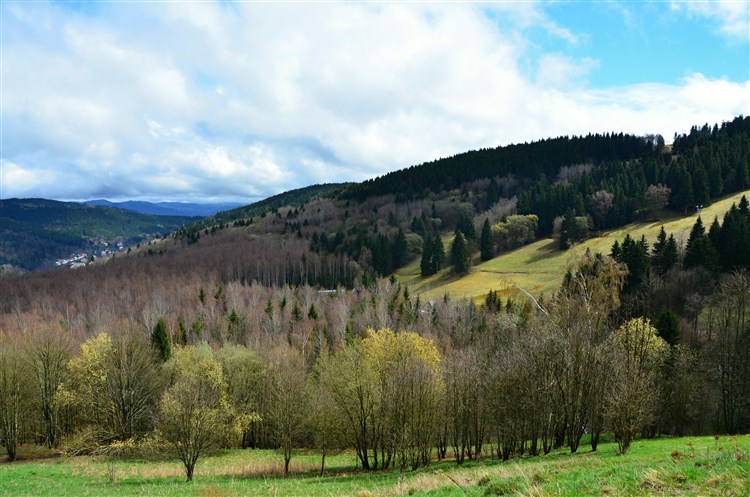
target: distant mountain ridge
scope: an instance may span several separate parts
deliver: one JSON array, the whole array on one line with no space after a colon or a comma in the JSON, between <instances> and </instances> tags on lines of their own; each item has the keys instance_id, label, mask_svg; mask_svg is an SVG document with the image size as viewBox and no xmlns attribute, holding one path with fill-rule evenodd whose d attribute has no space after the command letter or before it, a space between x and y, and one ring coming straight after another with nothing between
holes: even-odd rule
<instances>
[{"instance_id":1,"label":"distant mountain ridge","mask_svg":"<svg viewBox=\"0 0 750 497\"><path fill-rule=\"evenodd\" d=\"M114 202L103 199L93 199L81 203L94 206L102 206L118 208L149 215L164 216L176 216L207 217L215 214L219 212L231 210L246 205L242 203L201 203L179 202L157 202L137 201L131 200L119 202Z\"/></svg>"},{"instance_id":2,"label":"distant mountain ridge","mask_svg":"<svg viewBox=\"0 0 750 497\"><path fill-rule=\"evenodd\" d=\"M0 199L0 265L8 264L28 271L51 266L56 259L68 257L72 252L100 253L104 243L109 244L116 241L132 244L155 237L165 235L186 224L196 220L193 216L159 216L134 212L125 209L43 199Z\"/></svg>"},{"instance_id":3,"label":"distant mountain ridge","mask_svg":"<svg viewBox=\"0 0 750 497\"><path fill-rule=\"evenodd\" d=\"M225 210L215 214L208 218L197 221L194 226L201 228L221 223L226 223L259 215L272 210L287 206L301 205L315 198L322 198L335 196L354 184L352 183L328 183L324 184L317 184L287 191L281 193L247 205Z\"/></svg>"}]
</instances>

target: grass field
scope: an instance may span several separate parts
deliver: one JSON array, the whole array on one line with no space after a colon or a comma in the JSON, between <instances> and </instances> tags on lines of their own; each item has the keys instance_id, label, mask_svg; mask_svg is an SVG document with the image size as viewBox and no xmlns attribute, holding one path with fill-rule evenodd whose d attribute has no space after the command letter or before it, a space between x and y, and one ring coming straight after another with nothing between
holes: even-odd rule
<instances>
[{"instance_id":1,"label":"grass field","mask_svg":"<svg viewBox=\"0 0 750 497\"><path fill-rule=\"evenodd\" d=\"M398 471L364 472L356 469L353 452L329 457L328 470L323 478L317 475L319 456L313 453L297 453L292 461L293 475L286 479L280 476L281 458L272 451L230 450L199 460L193 483L185 483L181 467L177 462L162 460L136 460L108 462L93 457L65 457L0 464L0 496L200 496L342 496L365 497L408 495L459 496L509 495L546 496L608 495L617 496L653 495L668 496L750 496L750 435L730 437L667 438L636 441L627 456L616 455L616 444L602 444L596 453L589 452L585 446L577 455L559 451L545 456L518 459L503 463L489 457L459 466L450 461L433 463L429 468L402 474Z\"/></svg>"},{"instance_id":2,"label":"grass field","mask_svg":"<svg viewBox=\"0 0 750 497\"><path fill-rule=\"evenodd\" d=\"M556 241L550 238L542 239L513 251L501 255L489 261L482 263L476 258L470 274L461 278L453 276L448 268L433 276L421 278L418 259L396 273L400 282L409 284L411 290L421 295L423 299L438 299L447 294L453 299L471 299L482 301L489 290L497 290L503 295L513 295L519 292L518 287L536 296L553 292L558 288L567 267L587 250L608 254L614 241L623 239L627 233L638 240L644 234L650 244L654 242L661 226L669 233L673 233L679 244L684 244L697 216L693 214L685 217L665 217L657 221L633 223L618 229L602 233L565 251L558 250ZM720 221L724 213L744 195L750 196L749 190L725 198L702 210L701 216L707 228L717 215ZM452 236L444 238L444 246L449 250Z\"/></svg>"}]
</instances>

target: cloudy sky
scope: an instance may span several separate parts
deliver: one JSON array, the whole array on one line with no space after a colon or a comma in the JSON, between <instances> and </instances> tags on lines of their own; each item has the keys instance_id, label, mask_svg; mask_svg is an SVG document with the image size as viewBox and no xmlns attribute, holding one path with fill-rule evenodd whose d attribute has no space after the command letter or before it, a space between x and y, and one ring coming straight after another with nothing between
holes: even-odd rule
<instances>
[{"instance_id":1,"label":"cloudy sky","mask_svg":"<svg viewBox=\"0 0 750 497\"><path fill-rule=\"evenodd\" d=\"M717 123L750 112L750 59L748 2L498 2L494 3L182 2L115 1L103 2L2 2L2 51L0 197L40 197L77 200L93 198L192 201L250 201L314 183L364 180L396 169L465 151L562 135L602 132L661 133L670 143L675 132L687 132L692 124Z\"/></svg>"}]
</instances>

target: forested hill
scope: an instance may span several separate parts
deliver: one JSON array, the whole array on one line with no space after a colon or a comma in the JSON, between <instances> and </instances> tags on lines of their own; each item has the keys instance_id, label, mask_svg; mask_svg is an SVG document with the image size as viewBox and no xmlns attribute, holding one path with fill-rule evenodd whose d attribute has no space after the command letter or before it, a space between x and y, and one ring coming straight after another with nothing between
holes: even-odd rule
<instances>
[{"instance_id":1,"label":"forested hill","mask_svg":"<svg viewBox=\"0 0 750 497\"><path fill-rule=\"evenodd\" d=\"M221 269L269 284L314 284L324 286L366 284L389 274L419 257L422 277L454 264L457 257L439 242L448 233L461 231L469 255L483 244L483 261L553 232L563 250L601 231L671 215L683 215L729 194L746 190L750 184L748 160L750 156L750 118L740 117L720 125L694 126L688 134L676 137L673 146L665 146L661 137L618 134L558 138L467 153L393 173L356 185L320 185L294 190L245 207L218 214L180 230L175 238L191 246L196 244L215 255L223 252L217 247L223 242L242 243L228 254ZM253 253L252 261L236 257L240 249ZM469 268L462 263L456 271L464 274Z\"/></svg>"},{"instance_id":2,"label":"forested hill","mask_svg":"<svg viewBox=\"0 0 750 497\"><path fill-rule=\"evenodd\" d=\"M0 201L0 264L8 264L28 270L51 265L56 259L70 256L72 252L91 251L97 243L119 241L136 243L140 240L158 235L165 235L196 218L180 216L158 216L142 214L111 207L90 206L72 202L64 202L42 199L9 199Z\"/></svg>"},{"instance_id":3,"label":"forested hill","mask_svg":"<svg viewBox=\"0 0 750 497\"><path fill-rule=\"evenodd\" d=\"M470 151L386 174L386 175L351 186L342 196L349 198L362 200L375 195L395 194L398 200L407 200L460 187L465 183L482 178L513 176L517 179L534 181L557 177L560 168L577 164L598 163L606 161L624 161L650 154L663 148L663 140L658 137L645 138L621 134L596 134L583 137L558 137L527 143Z\"/></svg>"},{"instance_id":4,"label":"forested hill","mask_svg":"<svg viewBox=\"0 0 750 497\"><path fill-rule=\"evenodd\" d=\"M479 212L489 208L500 198L517 196L519 213L539 216L539 235L552 233L554 218L571 211L577 216L591 216L594 230L621 226L648 214L650 207L645 196L648 185L661 185L669 189L666 205L677 212L687 212L725 194L743 190L750 185L750 117L740 117L720 125L693 127L687 135L676 135L671 151L658 134L641 137L622 134L590 135L583 137L563 137L469 152L398 171L349 187L341 196L362 201L372 196L394 194L397 202L405 202L456 189L468 190L473 182L485 178L493 178L483 195L477 195L474 209Z\"/></svg>"},{"instance_id":5,"label":"forested hill","mask_svg":"<svg viewBox=\"0 0 750 497\"><path fill-rule=\"evenodd\" d=\"M278 194L248 205L225 211L216 214L203 220L197 221L193 226L198 228L250 218L261 215L272 210L288 206L299 206L308 202L314 198L324 198L333 195L347 187L349 183L332 183L328 184L318 184L288 191Z\"/></svg>"}]
</instances>

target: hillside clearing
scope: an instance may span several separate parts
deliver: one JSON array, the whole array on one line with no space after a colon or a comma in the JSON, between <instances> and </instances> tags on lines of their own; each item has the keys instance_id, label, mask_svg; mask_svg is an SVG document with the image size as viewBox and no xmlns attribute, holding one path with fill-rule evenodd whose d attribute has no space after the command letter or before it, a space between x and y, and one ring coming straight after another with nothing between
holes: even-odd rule
<instances>
[{"instance_id":1,"label":"hillside clearing","mask_svg":"<svg viewBox=\"0 0 750 497\"><path fill-rule=\"evenodd\" d=\"M675 216L654 221L634 223L601 234L576 245L567 251L557 249L557 241L551 238L545 238L510 252L504 253L487 262L481 263L475 258L475 263L469 275L460 278L452 274L449 267L430 277L421 278L418 259L396 272L396 276L402 284L407 284L424 299L431 300L442 298L446 293L453 299L472 299L480 302L490 290L497 290L505 296L519 293L517 287L537 296L554 292L559 286L566 268L587 250L608 254L615 240L621 241L628 232L633 238L640 239L642 235L652 244L662 226L669 233L673 233L679 245L684 246L689 232L697 217L694 213L685 217ZM720 221L724 213L744 195L750 196L750 189L724 198L703 209L701 213L704 224L709 225L717 215ZM444 244L448 253L452 237L444 238Z\"/></svg>"}]
</instances>

